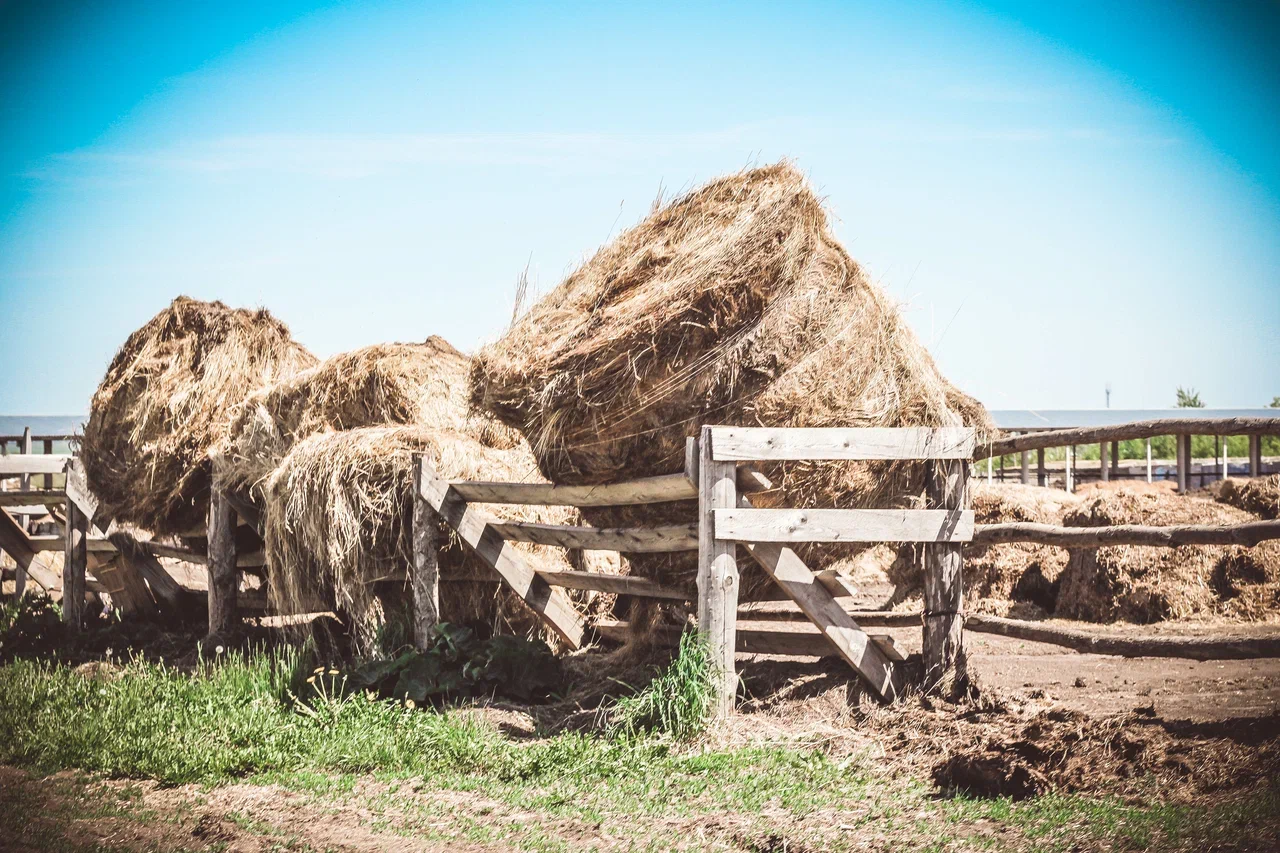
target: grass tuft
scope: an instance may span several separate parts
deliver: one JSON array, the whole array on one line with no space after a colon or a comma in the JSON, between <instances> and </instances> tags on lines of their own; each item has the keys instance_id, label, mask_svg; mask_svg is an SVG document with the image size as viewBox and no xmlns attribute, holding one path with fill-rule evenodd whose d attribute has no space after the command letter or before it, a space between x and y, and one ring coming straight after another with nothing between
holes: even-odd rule
<instances>
[{"instance_id":1,"label":"grass tuft","mask_svg":"<svg viewBox=\"0 0 1280 853\"><path fill-rule=\"evenodd\" d=\"M679 740L689 740L704 732L711 715L714 700L713 663L708 645L697 635L687 631L681 638L678 653L664 672L637 694L617 700L611 719L610 732L615 737L632 738L650 734L666 735Z\"/></svg>"}]
</instances>

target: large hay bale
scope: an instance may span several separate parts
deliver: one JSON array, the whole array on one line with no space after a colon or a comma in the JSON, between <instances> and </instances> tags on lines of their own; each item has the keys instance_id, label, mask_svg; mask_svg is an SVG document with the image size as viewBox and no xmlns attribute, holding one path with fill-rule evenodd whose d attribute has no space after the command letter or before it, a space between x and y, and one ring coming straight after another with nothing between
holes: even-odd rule
<instances>
[{"instance_id":1,"label":"large hay bale","mask_svg":"<svg viewBox=\"0 0 1280 853\"><path fill-rule=\"evenodd\" d=\"M1175 548L1119 546L1073 551L1061 575L1056 615L1096 622L1123 620L1142 623L1213 613L1255 619L1275 614L1280 586L1280 542L1265 542L1252 548L1237 546L1186 546ZM1247 512L1200 497L1179 495L1140 487L1135 490L1120 488L1101 490L1063 516L1066 526L1091 527L1131 524L1162 526L1185 524L1232 525L1254 520Z\"/></svg>"},{"instance_id":2,"label":"large hay bale","mask_svg":"<svg viewBox=\"0 0 1280 853\"><path fill-rule=\"evenodd\" d=\"M1215 494L1216 500L1251 513L1262 519L1280 519L1280 473L1264 477L1248 479L1226 479L1219 484Z\"/></svg>"},{"instance_id":3,"label":"large hay bale","mask_svg":"<svg viewBox=\"0 0 1280 853\"><path fill-rule=\"evenodd\" d=\"M406 569L411 569L412 454L424 451L440 475L446 478L542 483L531 454L523 443L505 450L488 447L462 432L411 426L391 426L318 433L299 442L265 483L265 538L272 603L281 612L295 612L300 603L318 597L347 612L361 630L364 649L369 652L377 620L374 586L382 578L403 578ZM540 620L511 592L491 584L444 582L440 585L442 619L451 622L486 622L492 629L520 633L541 632ZM439 563L442 578L470 578L491 574L441 522ZM572 511L562 507L500 506L492 510L504 518L555 523L572 523ZM558 569L571 568L561 548L518 545L545 566ZM577 596L583 608L609 604L599 596ZM407 596L410 580L403 579L401 597Z\"/></svg>"},{"instance_id":4,"label":"large hay bale","mask_svg":"<svg viewBox=\"0 0 1280 853\"><path fill-rule=\"evenodd\" d=\"M529 310L501 339L479 351L472 370L472 403L524 432L545 475L557 483L591 483L677 472L682 468L685 439L707 423L783 426L990 426L984 407L947 383L887 296L833 238L822 203L799 170L786 162L721 178L666 205L604 247ZM919 488L919 466L842 463L772 465L767 471L779 488L778 501L807 506L866 506L897 501ZM690 506L592 511L584 513L597 524L690 520ZM669 578L692 573L691 560L635 556L638 573ZM746 598L763 576L753 570L742 576Z\"/></svg>"},{"instance_id":5,"label":"large hay bale","mask_svg":"<svg viewBox=\"0 0 1280 853\"><path fill-rule=\"evenodd\" d=\"M442 338L434 335L422 343L398 343L373 345L331 357L317 365L253 393L236 411L224 465L219 467L220 485L255 492L297 442L314 434L373 426L408 425L465 432L490 448L509 449L524 441L513 429L468 409L467 392L468 358Z\"/></svg>"},{"instance_id":6,"label":"large hay bale","mask_svg":"<svg viewBox=\"0 0 1280 853\"><path fill-rule=\"evenodd\" d=\"M203 525L207 512L210 477L209 453L228 438L231 410L252 391L315 364L315 358L291 337L286 326L265 310L232 309L223 304L180 297L130 336L112 361L92 400L90 416L78 449L102 514L161 535L179 534Z\"/></svg>"}]
</instances>

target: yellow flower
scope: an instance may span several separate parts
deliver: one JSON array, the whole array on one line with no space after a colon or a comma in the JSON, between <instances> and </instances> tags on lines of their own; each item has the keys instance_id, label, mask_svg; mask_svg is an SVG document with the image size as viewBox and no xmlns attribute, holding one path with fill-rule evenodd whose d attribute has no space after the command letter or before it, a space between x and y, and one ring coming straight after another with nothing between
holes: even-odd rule
<instances>
[{"instance_id":1,"label":"yellow flower","mask_svg":"<svg viewBox=\"0 0 1280 853\"><path fill-rule=\"evenodd\" d=\"M405 707L411 710L416 707L416 703L410 698L406 696L405 703Z\"/></svg>"},{"instance_id":2,"label":"yellow flower","mask_svg":"<svg viewBox=\"0 0 1280 853\"><path fill-rule=\"evenodd\" d=\"M319 674L323 672L325 668L321 666L313 670L313 674Z\"/></svg>"},{"instance_id":3,"label":"yellow flower","mask_svg":"<svg viewBox=\"0 0 1280 853\"><path fill-rule=\"evenodd\" d=\"M313 675L306 680L306 683L310 684L314 684L315 680L315 676Z\"/></svg>"},{"instance_id":4,"label":"yellow flower","mask_svg":"<svg viewBox=\"0 0 1280 853\"><path fill-rule=\"evenodd\" d=\"M332 669L327 673L331 676L335 676L339 674L339 671L335 669Z\"/></svg>"}]
</instances>

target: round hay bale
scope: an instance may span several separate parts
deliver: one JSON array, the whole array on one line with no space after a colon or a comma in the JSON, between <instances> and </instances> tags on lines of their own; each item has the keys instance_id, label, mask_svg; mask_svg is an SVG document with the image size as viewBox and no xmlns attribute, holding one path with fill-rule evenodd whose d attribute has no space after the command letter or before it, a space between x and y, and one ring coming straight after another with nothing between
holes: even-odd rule
<instances>
[{"instance_id":1,"label":"round hay bale","mask_svg":"<svg viewBox=\"0 0 1280 853\"><path fill-rule=\"evenodd\" d=\"M415 452L426 453L439 474L445 478L542 483L532 456L523 444L504 450L489 447L458 431L396 425L318 433L297 443L265 483L265 548L269 565L271 602L280 613L297 612L304 602L320 598L351 615L364 652L372 651L379 617L375 585L393 578L402 600L408 600L411 573L412 459ZM482 580L493 574L463 546L451 529L440 523L440 615L445 622L482 623L491 630L525 634L542 632L542 623L513 592ZM563 507L499 506L490 509L505 519L573 524L574 511ZM520 544L516 545L545 567L562 570L571 568L561 548ZM583 611L607 610L613 599L584 593L573 598Z\"/></svg>"},{"instance_id":2,"label":"round hay bale","mask_svg":"<svg viewBox=\"0 0 1280 853\"><path fill-rule=\"evenodd\" d=\"M971 426L992 429L984 408L945 380L889 299L833 237L820 199L797 169L786 161L720 178L662 207L604 247L523 315L502 338L478 352L471 373L473 403L525 433L543 473L556 483L595 483L677 472L682 468L685 439L707 423L783 426ZM797 463L768 466L766 472L778 487L776 502L799 506L865 506L902 504L919 490L920 466L912 464ZM666 506L624 510L588 510L585 516L597 524L672 523L693 518L691 506ZM667 580L693 576L691 558L631 557L638 573ZM768 579L750 567L742 577L744 599Z\"/></svg>"},{"instance_id":3,"label":"round hay bale","mask_svg":"<svg viewBox=\"0 0 1280 853\"><path fill-rule=\"evenodd\" d=\"M297 442L314 434L373 426L407 425L461 431L493 449L510 449L524 442L518 433L489 416L470 412L467 399L468 358L442 338L434 335L422 343L379 344L332 356L315 366L253 393L239 406L233 420L224 466L219 467L220 485L257 494L261 485Z\"/></svg>"},{"instance_id":4,"label":"round hay bale","mask_svg":"<svg viewBox=\"0 0 1280 853\"><path fill-rule=\"evenodd\" d=\"M1275 591L1280 588L1280 542L1265 542L1252 548L1237 546L1185 546L1176 548L1120 546L1072 551L1061 576L1055 615L1095 622L1122 620L1143 623L1214 613L1257 620L1274 612ZM1105 489L1064 514L1063 524L1076 528L1130 524L1161 526L1188 524L1230 525L1255 520L1247 512L1200 497L1176 495L1155 489Z\"/></svg>"},{"instance_id":5,"label":"round hay bale","mask_svg":"<svg viewBox=\"0 0 1280 853\"><path fill-rule=\"evenodd\" d=\"M231 410L254 390L316 364L314 356L292 339L286 326L265 310L232 309L223 304L180 297L130 336L115 356L92 399L90 416L79 446L91 489L99 500L103 515L161 535L180 534L203 525L207 512L210 477L209 453L228 439Z\"/></svg>"}]
</instances>

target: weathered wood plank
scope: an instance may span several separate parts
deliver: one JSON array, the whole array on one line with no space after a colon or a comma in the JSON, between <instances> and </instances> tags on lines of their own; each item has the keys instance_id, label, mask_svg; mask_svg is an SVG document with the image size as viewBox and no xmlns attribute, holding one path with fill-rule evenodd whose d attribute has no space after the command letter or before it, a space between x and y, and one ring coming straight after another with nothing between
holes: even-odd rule
<instances>
[{"instance_id":1,"label":"weathered wood plank","mask_svg":"<svg viewBox=\"0 0 1280 853\"><path fill-rule=\"evenodd\" d=\"M966 630L997 634L1013 638L1062 646L1084 653L1115 655L1129 657L1162 657L1198 660L1223 660L1269 658L1280 657L1280 636L1259 637L1222 636L1150 637L1108 635L1082 630L984 615L973 614L967 617Z\"/></svg>"},{"instance_id":2,"label":"weathered wood plank","mask_svg":"<svg viewBox=\"0 0 1280 853\"><path fill-rule=\"evenodd\" d=\"M696 590L681 590L665 587L647 578L631 576L622 576L582 571L567 571L537 570L537 574L552 585L566 588L587 590L642 597L682 601L693 601L696 597Z\"/></svg>"},{"instance_id":3,"label":"weathered wood plank","mask_svg":"<svg viewBox=\"0 0 1280 853\"><path fill-rule=\"evenodd\" d=\"M901 692L901 679L889 658L869 642L868 636L851 616L840 607L831 593L793 550L778 544L757 542L746 545L749 554L774 580L780 589L797 604L829 644L830 649L847 662L882 697L891 700ZM750 507L750 500L743 496L738 499L739 505Z\"/></svg>"},{"instance_id":4,"label":"weathered wood plank","mask_svg":"<svg viewBox=\"0 0 1280 853\"><path fill-rule=\"evenodd\" d=\"M651 528L595 527L572 526L526 522L506 522L495 521L490 525L506 540L576 549L599 550L612 550L627 553L660 553L697 550L698 544L696 524L666 526Z\"/></svg>"},{"instance_id":5,"label":"weathered wood plank","mask_svg":"<svg viewBox=\"0 0 1280 853\"><path fill-rule=\"evenodd\" d=\"M420 493L445 522L458 532L463 542L486 563L500 574L505 582L536 612L542 616L570 649L580 649L585 631L582 620L566 597L536 574L518 551L491 528L492 518L477 507L464 500L450 483L438 477L429 462L423 457Z\"/></svg>"},{"instance_id":6,"label":"weathered wood plank","mask_svg":"<svg viewBox=\"0 0 1280 853\"><path fill-rule=\"evenodd\" d=\"M964 510L732 509L715 511L717 538L749 542L962 542L971 539L974 527L972 511Z\"/></svg>"},{"instance_id":7,"label":"weathered wood plank","mask_svg":"<svg viewBox=\"0 0 1280 853\"><path fill-rule=\"evenodd\" d=\"M21 454L15 455L0 456L0 476L18 476L34 474L58 474L63 473L65 466L73 457L67 454Z\"/></svg>"},{"instance_id":8,"label":"weathered wood plank","mask_svg":"<svg viewBox=\"0 0 1280 853\"><path fill-rule=\"evenodd\" d=\"M66 542L65 536L51 535L35 535L28 538L32 550L38 553L47 552L65 552ZM89 537L86 542L87 550L91 552L113 552L116 548L106 539L94 537Z\"/></svg>"},{"instance_id":9,"label":"weathered wood plank","mask_svg":"<svg viewBox=\"0 0 1280 853\"><path fill-rule=\"evenodd\" d=\"M82 625L88 553L87 548L89 521L73 503L68 503L65 530L65 542L62 585L62 599L63 621L71 633L79 633Z\"/></svg>"},{"instance_id":10,"label":"weathered wood plank","mask_svg":"<svg viewBox=\"0 0 1280 853\"><path fill-rule=\"evenodd\" d=\"M421 457L417 457L414 464L414 487L411 538L412 548L412 560L411 583L413 599L413 644L420 650L425 650L440 619L439 588L438 541L437 518L435 512L422 495L423 470Z\"/></svg>"},{"instance_id":11,"label":"weathered wood plank","mask_svg":"<svg viewBox=\"0 0 1280 853\"><path fill-rule=\"evenodd\" d=\"M67 464L65 470L65 489L68 503L75 504L88 521L92 522L97 512L99 502L88 488L87 477L82 462L77 458L72 458Z\"/></svg>"},{"instance_id":12,"label":"weathered wood plank","mask_svg":"<svg viewBox=\"0 0 1280 853\"><path fill-rule=\"evenodd\" d=\"M23 490L15 491L0 491L0 507L55 506L66 502L66 493L61 491Z\"/></svg>"},{"instance_id":13,"label":"weathered wood plank","mask_svg":"<svg viewBox=\"0 0 1280 853\"><path fill-rule=\"evenodd\" d=\"M975 434L972 428L779 428L754 427L712 427L717 460L901 460L970 458L974 452Z\"/></svg>"},{"instance_id":14,"label":"weathered wood plank","mask_svg":"<svg viewBox=\"0 0 1280 853\"><path fill-rule=\"evenodd\" d=\"M1225 526L1199 525L1183 525L1163 527L1135 525L1120 525L1086 528L1065 527L1029 522L1017 522L976 526L972 541L975 545L1020 542L1032 542L1072 549L1083 549L1123 545L1163 547L1176 547L1190 545L1236 545L1251 547L1264 541L1280 539L1280 519Z\"/></svg>"},{"instance_id":15,"label":"weathered wood plank","mask_svg":"<svg viewBox=\"0 0 1280 853\"><path fill-rule=\"evenodd\" d=\"M963 565L962 544L928 544L924 548L924 595L923 656L925 672L925 689L939 689L947 692L963 689L968 682L967 661L963 645L964 620L962 570ZM958 511L968 505L968 482L969 462L965 460L931 460L925 465L925 490L929 508L947 511Z\"/></svg>"},{"instance_id":16,"label":"weathered wood plank","mask_svg":"<svg viewBox=\"0 0 1280 853\"><path fill-rule=\"evenodd\" d=\"M210 638L226 638L239 627L240 619L237 603L240 576L236 561L236 544L235 540L236 514L221 490L215 489L211 492L207 534L209 552L207 565L208 575L208 633Z\"/></svg>"},{"instance_id":17,"label":"weathered wood plank","mask_svg":"<svg viewBox=\"0 0 1280 853\"><path fill-rule=\"evenodd\" d=\"M715 529L716 512L737 506L736 466L733 462L715 460L711 427L703 427L699 438L698 455L699 494L698 502L699 524L699 565L696 581L699 595L697 614L699 632L709 647L716 685L714 710L718 717L727 716L734 708L738 682L734 662L736 623L739 582L735 543L719 536Z\"/></svg>"},{"instance_id":18,"label":"weathered wood plank","mask_svg":"<svg viewBox=\"0 0 1280 853\"><path fill-rule=\"evenodd\" d=\"M849 578L834 569L825 569L814 573L817 581L828 590L834 598L840 599L856 596L859 591ZM775 585L770 589L758 591L756 600L763 601L771 601L790 600L788 596L779 588Z\"/></svg>"},{"instance_id":19,"label":"weathered wood plank","mask_svg":"<svg viewBox=\"0 0 1280 853\"><path fill-rule=\"evenodd\" d=\"M775 625L758 625L748 622L740 622L736 633L736 653L816 657L832 656L833 650L829 641L810 624L805 623L789 628L780 628ZM887 634L867 634L871 645L889 661L900 661L905 659L894 638ZM601 637L612 642L626 642L630 626L626 621L600 620L595 626ZM679 641L681 630L678 626L661 626L655 630L654 637L661 645L674 647Z\"/></svg>"},{"instance_id":20,"label":"weathered wood plank","mask_svg":"<svg viewBox=\"0 0 1280 853\"><path fill-rule=\"evenodd\" d=\"M561 505L585 507L645 504L696 499L696 489L679 473L619 483L579 486L558 485L539 483L513 483L470 481L454 481L451 485L460 498L470 502L516 504Z\"/></svg>"}]
</instances>

